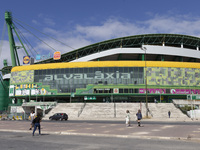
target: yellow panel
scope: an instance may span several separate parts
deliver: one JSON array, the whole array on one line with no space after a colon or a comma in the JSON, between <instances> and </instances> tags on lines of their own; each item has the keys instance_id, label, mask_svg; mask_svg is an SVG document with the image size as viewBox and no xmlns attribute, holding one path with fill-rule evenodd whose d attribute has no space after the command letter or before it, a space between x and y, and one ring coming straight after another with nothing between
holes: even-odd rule
<instances>
[{"instance_id":1,"label":"yellow panel","mask_svg":"<svg viewBox=\"0 0 200 150\"><path fill-rule=\"evenodd\" d=\"M32 65L20 66L13 67L11 72L21 71L30 70L36 70L49 69L68 68L75 68L94 67L145 67L145 61L94 61L91 61L87 62L69 62L57 63L39 64ZM194 63L180 62L176 62L158 61L147 61L146 64L147 67L164 67L183 68L200 68L200 63Z\"/></svg>"}]
</instances>

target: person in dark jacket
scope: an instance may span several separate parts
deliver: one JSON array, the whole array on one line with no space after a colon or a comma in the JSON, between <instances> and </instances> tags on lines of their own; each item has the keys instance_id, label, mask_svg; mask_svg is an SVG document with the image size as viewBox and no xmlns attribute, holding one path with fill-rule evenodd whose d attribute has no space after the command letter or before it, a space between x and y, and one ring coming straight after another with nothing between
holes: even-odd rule
<instances>
[{"instance_id":1,"label":"person in dark jacket","mask_svg":"<svg viewBox=\"0 0 200 150\"><path fill-rule=\"evenodd\" d=\"M169 119L171 115L171 112L169 110L168 113Z\"/></svg>"},{"instance_id":2,"label":"person in dark jacket","mask_svg":"<svg viewBox=\"0 0 200 150\"><path fill-rule=\"evenodd\" d=\"M138 125L140 128L141 124L142 114L140 108L137 113L136 113Z\"/></svg>"},{"instance_id":3,"label":"person in dark jacket","mask_svg":"<svg viewBox=\"0 0 200 150\"><path fill-rule=\"evenodd\" d=\"M37 128L38 128L39 132L39 135L41 135L40 125L41 119L41 117L39 113L37 116L33 121L34 125L34 129L32 134L34 137L34 134Z\"/></svg>"}]
</instances>

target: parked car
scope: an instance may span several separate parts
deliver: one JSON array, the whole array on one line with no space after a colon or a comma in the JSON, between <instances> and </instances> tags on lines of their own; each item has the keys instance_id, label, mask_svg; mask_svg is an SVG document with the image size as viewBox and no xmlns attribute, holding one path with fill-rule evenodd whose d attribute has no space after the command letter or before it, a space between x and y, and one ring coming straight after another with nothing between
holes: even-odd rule
<instances>
[{"instance_id":1,"label":"parked car","mask_svg":"<svg viewBox=\"0 0 200 150\"><path fill-rule=\"evenodd\" d=\"M54 114L54 115L49 117L50 120L62 120L60 121L64 120L68 120L68 115L65 113L58 113Z\"/></svg>"}]
</instances>

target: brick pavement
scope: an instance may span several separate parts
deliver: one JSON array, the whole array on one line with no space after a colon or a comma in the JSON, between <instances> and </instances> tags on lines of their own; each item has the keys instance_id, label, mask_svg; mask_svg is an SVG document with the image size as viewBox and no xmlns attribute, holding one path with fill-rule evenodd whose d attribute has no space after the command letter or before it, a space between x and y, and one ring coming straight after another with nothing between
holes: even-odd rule
<instances>
[{"instance_id":1,"label":"brick pavement","mask_svg":"<svg viewBox=\"0 0 200 150\"><path fill-rule=\"evenodd\" d=\"M96 136L100 136L130 138L149 138L170 139L174 139L191 140L195 140L200 142L200 126L199 128L200 123L194 124L186 123L188 124L181 124L177 125L173 124L159 124L150 123L143 121L144 122L143 127L137 127L136 121L131 123L135 123L130 127L126 127L125 124L117 122L106 122L101 123L101 121L97 122L92 122L83 120L83 121L74 122L72 121L67 121L63 122L59 121L45 121L41 122L42 132L44 134L58 134L79 135ZM7 121L1 120L0 123L0 131L19 132L25 132L30 133L31 136L32 131L28 130L30 126L30 122L28 121ZM37 135L38 131L36 131Z\"/></svg>"}]
</instances>

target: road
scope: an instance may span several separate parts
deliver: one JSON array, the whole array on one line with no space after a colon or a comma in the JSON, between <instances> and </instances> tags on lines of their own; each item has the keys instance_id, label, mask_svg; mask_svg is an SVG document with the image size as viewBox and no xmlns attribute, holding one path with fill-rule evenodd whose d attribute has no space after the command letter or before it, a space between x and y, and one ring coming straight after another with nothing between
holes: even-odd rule
<instances>
[{"instance_id":1,"label":"road","mask_svg":"<svg viewBox=\"0 0 200 150\"><path fill-rule=\"evenodd\" d=\"M31 134L27 133L5 132L0 132L0 141L1 149L4 150L14 150L12 149L19 150L56 150L54 149L61 150L97 150L152 150L198 150L200 145L200 143L172 140L147 139L127 138L105 137L84 136L64 135L45 134L32 137Z\"/></svg>"}]
</instances>

